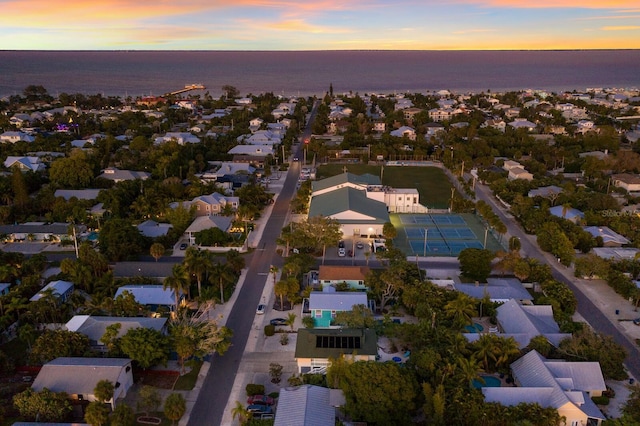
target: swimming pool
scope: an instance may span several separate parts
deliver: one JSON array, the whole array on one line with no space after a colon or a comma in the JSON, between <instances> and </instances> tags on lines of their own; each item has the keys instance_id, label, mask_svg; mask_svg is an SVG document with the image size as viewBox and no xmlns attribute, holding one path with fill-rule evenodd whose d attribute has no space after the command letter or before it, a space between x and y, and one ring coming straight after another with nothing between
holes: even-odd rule
<instances>
[{"instance_id":1,"label":"swimming pool","mask_svg":"<svg viewBox=\"0 0 640 426\"><path fill-rule=\"evenodd\" d=\"M484 381L484 385L479 379L476 379L472 380L472 386L477 389L479 389L483 387L501 387L501 381L499 378L492 376L480 376Z\"/></svg>"},{"instance_id":2,"label":"swimming pool","mask_svg":"<svg viewBox=\"0 0 640 426\"><path fill-rule=\"evenodd\" d=\"M481 324L477 323L473 323L475 324L464 326L465 330L469 333L479 333L483 331L485 329L484 328Z\"/></svg>"}]
</instances>

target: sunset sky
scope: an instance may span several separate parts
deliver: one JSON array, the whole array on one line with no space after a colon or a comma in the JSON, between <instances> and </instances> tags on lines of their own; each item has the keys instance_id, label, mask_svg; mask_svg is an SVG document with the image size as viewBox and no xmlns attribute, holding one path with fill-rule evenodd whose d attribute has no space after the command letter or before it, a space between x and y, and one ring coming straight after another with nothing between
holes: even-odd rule
<instances>
[{"instance_id":1,"label":"sunset sky","mask_svg":"<svg viewBox=\"0 0 640 426\"><path fill-rule=\"evenodd\" d=\"M0 0L0 49L5 50L345 50L349 49L406 50L546 49L597 49L640 48L640 0L340 0L13 0Z\"/></svg>"}]
</instances>

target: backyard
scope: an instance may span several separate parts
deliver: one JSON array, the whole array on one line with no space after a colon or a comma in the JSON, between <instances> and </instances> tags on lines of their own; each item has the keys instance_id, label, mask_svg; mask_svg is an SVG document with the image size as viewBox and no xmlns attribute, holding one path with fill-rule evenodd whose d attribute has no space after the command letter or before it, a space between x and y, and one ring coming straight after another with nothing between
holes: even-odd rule
<instances>
[{"instance_id":1,"label":"backyard","mask_svg":"<svg viewBox=\"0 0 640 426\"><path fill-rule=\"evenodd\" d=\"M382 184L397 188L416 188L420 195L420 202L427 207L438 209L446 209L449 205L452 186L447 177L442 170L436 167L386 166L382 171ZM328 164L319 167L316 175L318 180L343 173L345 168L348 172L359 175L367 173L378 176L381 176L381 166L374 165L354 164Z\"/></svg>"}]
</instances>

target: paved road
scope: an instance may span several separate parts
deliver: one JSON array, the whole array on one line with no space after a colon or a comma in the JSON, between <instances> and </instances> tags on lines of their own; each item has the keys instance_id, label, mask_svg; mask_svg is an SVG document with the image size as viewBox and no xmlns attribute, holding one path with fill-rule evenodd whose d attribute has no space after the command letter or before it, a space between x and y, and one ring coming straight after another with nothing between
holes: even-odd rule
<instances>
[{"instance_id":1,"label":"paved road","mask_svg":"<svg viewBox=\"0 0 640 426\"><path fill-rule=\"evenodd\" d=\"M577 300L577 311L599 333L612 336L616 342L624 346L628 352L625 363L630 373L636 378L640 377L640 351L637 345L625 334L618 329L611 321L573 281L573 270L565 267L558 263L554 262L550 255L542 252L531 236L527 235L519 226L511 215L505 212L505 210L492 195L489 188L480 184L476 184L476 196L491 205L502 221L507 226L508 234L519 238L521 242L521 250L526 256L537 259L543 263L549 264L555 279L568 285L575 295Z\"/></svg>"},{"instance_id":2,"label":"paved road","mask_svg":"<svg viewBox=\"0 0 640 426\"><path fill-rule=\"evenodd\" d=\"M260 241L248 261L248 269L245 281L238 295L237 301L230 312L226 325L234 331L231 348L222 356L214 355L211 361L211 365L189 419L188 426L216 425L221 424L224 412L244 351L254 318L256 307L259 303L262 292L267 279L273 279L269 274L270 265L281 267L283 259L276 254L276 240L279 236L289 212L291 199L295 191L300 172L300 162L293 162L287 174L284 185L274 204L271 214L266 224ZM316 111L314 105L303 136L308 138Z\"/></svg>"}]
</instances>

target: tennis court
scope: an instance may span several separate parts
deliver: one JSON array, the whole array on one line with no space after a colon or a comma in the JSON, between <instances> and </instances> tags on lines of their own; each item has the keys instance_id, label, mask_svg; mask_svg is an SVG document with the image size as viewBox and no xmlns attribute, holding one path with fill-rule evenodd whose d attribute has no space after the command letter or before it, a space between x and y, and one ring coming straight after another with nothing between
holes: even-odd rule
<instances>
[{"instance_id":1,"label":"tennis court","mask_svg":"<svg viewBox=\"0 0 640 426\"><path fill-rule=\"evenodd\" d=\"M405 225L416 225L414 224L423 225L462 225L466 224L465 220L460 215L444 214L437 215L433 214L426 214L422 215L400 215L401 222Z\"/></svg>"},{"instance_id":2,"label":"tennis court","mask_svg":"<svg viewBox=\"0 0 640 426\"><path fill-rule=\"evenodd\" d=\"M402 246L406 247L409 255L428 256L456 256L463 250L467 248L484 248L485 238L485 229L476 217L470 214L399 214L394 221L399 222L400 227L404 229L405 240L399 228L399 235L403 242ZM491 235L487 235L486 245L493 250L497 243Z\"/></svg>"}]
</instances>

